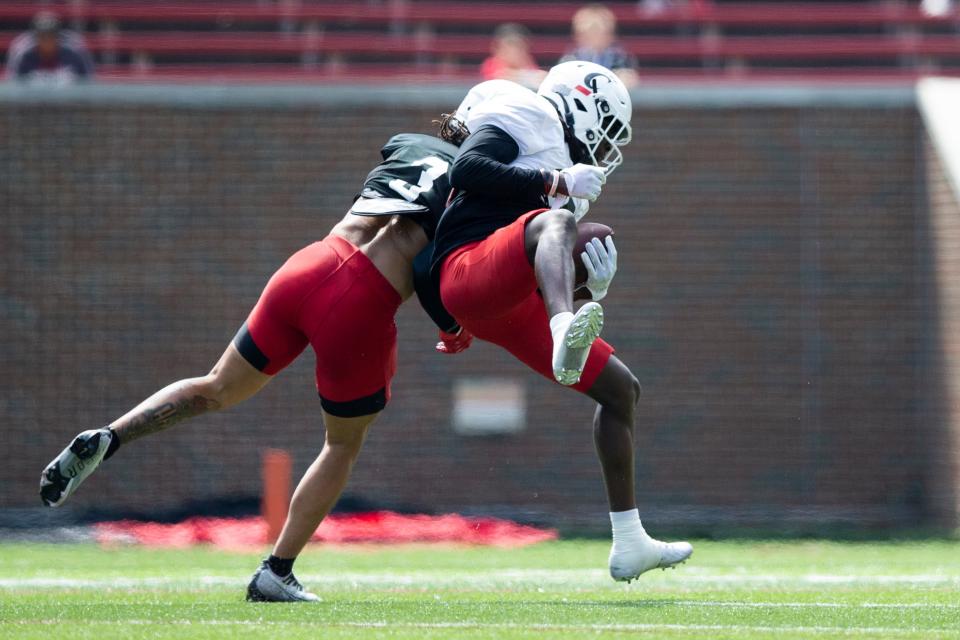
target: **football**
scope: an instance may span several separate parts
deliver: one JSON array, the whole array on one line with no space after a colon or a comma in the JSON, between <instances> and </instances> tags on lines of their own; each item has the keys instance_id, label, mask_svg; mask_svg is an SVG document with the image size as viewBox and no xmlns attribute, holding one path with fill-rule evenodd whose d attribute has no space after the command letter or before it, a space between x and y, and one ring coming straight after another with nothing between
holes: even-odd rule
<instances>
[{"instance_id":1,"label":"football","mask_svg":"<svg viewBox=\"0 0 960 640\"><path fill-rule=\"evenodd\" d=\"M588 275L580 255L584 252L586 244L594 238L599 238L602 242L608 235L614 235L612 228L604 224L595 222L582 222L578 224L578 237L573 252L573 256L575 267L575 287L583 286L586 282Z\"/></svg>"}]
</instances>

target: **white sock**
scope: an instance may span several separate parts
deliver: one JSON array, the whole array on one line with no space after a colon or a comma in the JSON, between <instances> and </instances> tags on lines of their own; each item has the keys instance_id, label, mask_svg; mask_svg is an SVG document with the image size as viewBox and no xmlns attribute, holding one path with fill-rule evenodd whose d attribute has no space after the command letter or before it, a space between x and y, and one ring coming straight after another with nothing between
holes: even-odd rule
<instances>
[{"instance_id":1,"label":"white sock","mask_svg":"<svg viewBox=\"0 0 960 640\"><path fill-rule=\"evenodd\" d=\"M613 540L615 544L634 541L647 538L648 536L643 527L640 520L638 509L635 508L631 510L616 512L610 512L610 518L612 526Z\"/></svg>"},{"instance_id":2,"label":"white sock","mask_svg":"<svg viewBox=\"0 0 960 640\"><path fill-rule=\"evenodd\" d=\"M563 333L565 333L574 316L573 312L561 312L552 317L549 322L554 344L555 347L562 339Z\"/></svg>"}]
</instances>

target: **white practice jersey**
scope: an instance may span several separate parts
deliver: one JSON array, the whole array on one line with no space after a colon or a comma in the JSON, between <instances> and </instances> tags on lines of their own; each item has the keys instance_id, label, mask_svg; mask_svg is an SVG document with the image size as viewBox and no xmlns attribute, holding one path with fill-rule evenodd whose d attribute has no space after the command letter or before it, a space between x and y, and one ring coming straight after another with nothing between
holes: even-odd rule
<instances>
[{"instance_id":1,"label":"white practice jersey","mask_svg":"<svg viewBox=\"0 0 960 640\"><path fill-rule=\"evenodd\" d=\"M519 155L510 165L534 170L545 169L564 169L572 165L561 122L554 106L548 101L534 92L516 83L501 80L482 83L471 91L458 112L465 111L465 124L470 131L476 131L484 125L493 125L507 133L518 145ZM563 207L570 199L565 196L550 198L550 207ZM477 103L466 105L467 101L475 102L478 97L487 97Z\"/></svg>"},{"instance_id":2,"label":"white practice jersey","mask_svg":"<svg viewBox=\"0 0 960 640\"><path fill-rule=\"evenodd\" d=\"M519 90L523 90L523 87L512 81L501 79L494 79L483 82L472 87L458 107L454 115L461 122L465 124L471 110L478 105L497 96L513 93Z\"/></svg>"}]
</instances>

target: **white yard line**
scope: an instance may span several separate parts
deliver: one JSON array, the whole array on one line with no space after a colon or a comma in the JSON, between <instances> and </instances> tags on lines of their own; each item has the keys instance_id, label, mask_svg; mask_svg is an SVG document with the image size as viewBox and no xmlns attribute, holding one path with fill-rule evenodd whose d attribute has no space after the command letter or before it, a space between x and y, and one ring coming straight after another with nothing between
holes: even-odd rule
<instances>
[{"instance_id":1,"label":"white yard line","mask_svg":"<svg viewBox=\"0 0 960 640\"><path fill-rule=\"evenodd\" d=\"M554 630L613 631L648 631L665 630L688 631L757 631L771 633L799 632L804 633L874 633L888 635L911 634L921 631L938 632L942 630L935 630L889 627L852 627L788 625L782 626L756 625L721 625L664 623L560 624L549 623L541 624L454 622L422 623L384 622L353 623L349 622L341 626L364 628L393 628L397 627L450 629L485 628Z\"/></svg>"},{"instance_id":2,"label":"white yard line","mask_svg":"<svg viewBox=\"0 0 960 640\"><path fill-rule=\"evenodd\" d=\"M98 620L97 625L135 625L150 626L170 624L188 626L303 626L323 628L338 628L439 629L509 629L555 631L722 631L743 632L829 634L855 635L862 633L879 634L889 636L925 633L928 637L955 632L949 629L904 628L900 627L862 627L786 625L781 626L761 625L746 625L655 623L606 623L600 624L578 623L571 624L555 623L513 623L452 621L448 622L407 622L399 621L339 622L333 623L307 620L287 621L203 619L177 620L123 619L125 620ZM17 624L37 624L56 625L65 623L58 620L25 620Z\"/></svg>"},{"instance_id":3,"label":"white yard line","mask_svg":"<svg viewBox=\"0 0 960 640\"><path fill-rule=\"evenodd\" d=\"M472 588L521 587L580 588L617 587L603 570L567 570L515 569L479 571L341 572L318 574L297 574L302 583L318 587L429 588ZM751 588L767 586L784 587L874 586L960 587L960 575L936 574L870 575L842 574L822 574L790 575L776 574L687 572L682 569L665 575L658 572L640 580L657 589L680 587L686 589L716 586L747 587ZM167 587L245 586L248 575L219 575L198 577L148 577L132 578L120 576L82 578L44 576L19 578L7 577L0 578L0 589L50 588L144 588Z\"/></svg>"},{"instance_id":4,"label":"white yard line","mask_svg":"<svg viewBox=\"0 0 960 640\"><path fill-rule=\"evenodd\" d=\"M794 608L799 609L803 608L866 609L925 609L930 608L937 609L960 610L960 604L918 603L874 603L870 602L860 603L812 602L754 602L720 601L678 600L666 599L663 603L678 606L705 607L756 608Z\"/></svg>"},{"instance_id":5,"label":"white yard line","mask_svg":"<svg viewBox=\"0 0 960 640\"><path fill-rule=\"evenodd\" d=\"M246 583L246 576L207 576L194 579L160 577L71 579L67 578L0 578L0 588L13 591L49 588L72 589L200 589L214 587L231 587L241 591ZM434 574L396 574L357 573L319 576L307 575L302 578L306 584L323 588L344 587L376 587L382 589L402 587L435 588L442 586L465 588L493 588L504 583L489 579L501 573L482 574L470 573L455 578L446 573L442 585L438 585ZM786 609L822 608L841 609L893 609L960 610L960 604L944 603L886 602L843 603L818 601L746 602L719 600L677 600L668 598L669 592L657 591L664 605L683 607L696 607ZM926 586L958 584L958 579L940 576L897 576L896 584L910 584ZM584 587L584 581L570 580L569 571L558 572L567 579L562 582L552 582L556 585ZM535 569L535 577L526 582L528 587L541 586L544 571ZM702 576L691 580L679 580L674 583L687 589L702 582ZM880 581L873 583L866 579L866 584L889 584L892 576L874 576ZM781 586L795 583L797 578L772 583ZM860 584L864 584L865 576L849 576ZM649 592L637 591L637 597L649 596ZM619 588L606 578L604 585Z\"/></svg>"}]
</instances>

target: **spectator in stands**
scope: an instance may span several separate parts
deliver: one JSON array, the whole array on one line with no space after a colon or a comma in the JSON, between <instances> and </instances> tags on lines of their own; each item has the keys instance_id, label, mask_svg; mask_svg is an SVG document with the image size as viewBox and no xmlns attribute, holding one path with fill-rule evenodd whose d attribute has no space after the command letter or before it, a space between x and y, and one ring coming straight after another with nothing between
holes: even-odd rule
<instances>
[{"instance_id":1,"label":"spectator in stands","mask_svg":"<svg viewBox=\"0 0 960 640\"><path fill-rule=\"evenodd\" d=\"M537 64L530 52L528 30L522 25L511 23L499 26L494 33L490 56L482 63L481 74L484 80L499 79L510 80L531 88L536 88L546 74Z\"/></svg>"},{"instance_id":2,"label":"spectator in stands","mask_svg":"<svg viewBox=\"0 0 960 640\"><path fill-rule=\"evenodd\" d=\"M921 10L927 15L937 17L944 16L950 13L952 9L952 0L922 0L921 5Z\"/></svg>"},{"instance_id":3,"label":"spectator in stands","mask_svg":"<svg viewBox=\"0 0 960 640\"><path fill-rule=\"evenodd\" d=\"M616 19L612 11L602 4L590 4L579 9L574 15L572 25L576 48L564 55L560 61L583 60L602 65L616 72L628 88L637 84L636 59L616 42Z\"/></svg>"},{"instance_id":4,"label":"spectator in stands","mask_svg":"<svg viewBox=\"0 0 960 640\"><path fill-rule=\"evenodd\" d=\"M90 80L93 75L93 61L80 36L73 32L61 29L60 22L55 14L45 11L37 14L33 19L31 31L20 35L11 43L7 58L7 79L46 84L69 84L79 80Z\"/></svg>"}]
</instances>

